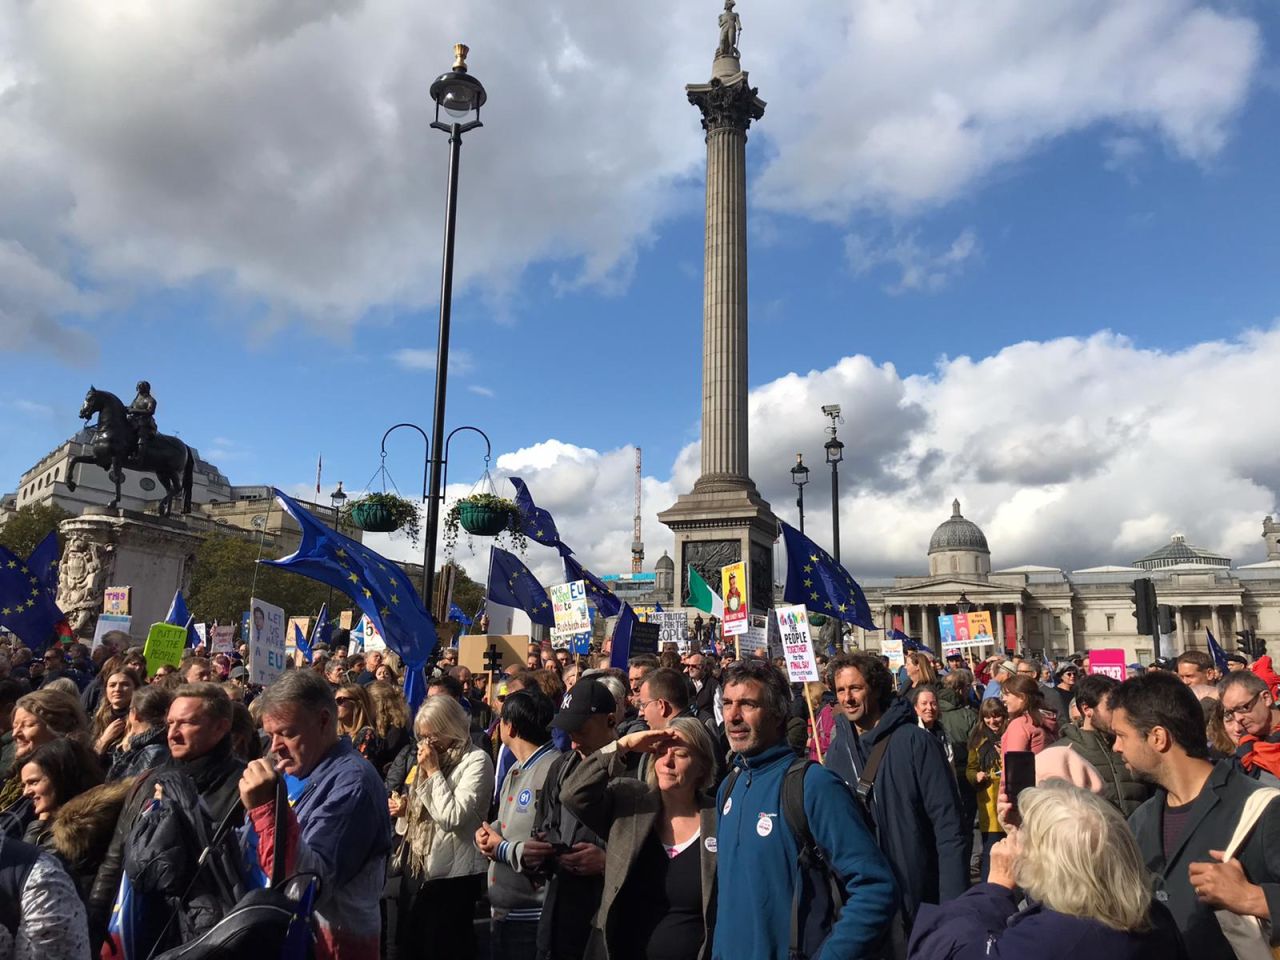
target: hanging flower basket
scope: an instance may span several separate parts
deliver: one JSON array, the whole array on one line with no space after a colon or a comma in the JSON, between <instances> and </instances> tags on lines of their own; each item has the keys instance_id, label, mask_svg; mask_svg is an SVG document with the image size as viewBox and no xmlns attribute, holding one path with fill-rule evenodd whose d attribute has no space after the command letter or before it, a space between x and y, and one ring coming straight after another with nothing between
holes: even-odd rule
<instances>
[{"instance_id":1,"label":"hanging flower basket","mask_svg":"<svg viewBox=\"0 0 1280 960\"><path fill-rule=\"evenodd\" d=\"M513 501L487 493L479 493L460 499L451 507L444 519L444 532L446 548L451 551L456 545L459 529L464 530L468 535L468 541L473 536L509 538L513 547L522 553L528 543L522 528L522 517L518 508Z\"/></svg>"},{"instance_id":2,"label":"hanging flower basket","mask_svg":"<svg viewBox=\"0 0 1280 960\"><path fill-rule=\"evenodd\" d=\"M420 517L417 504L393 494L385 493L371 493L346 505L342 511L342 519L359 529L368 532L390 533L402 530L415 545L420 537Z\"/></svg>"}]
</instances>

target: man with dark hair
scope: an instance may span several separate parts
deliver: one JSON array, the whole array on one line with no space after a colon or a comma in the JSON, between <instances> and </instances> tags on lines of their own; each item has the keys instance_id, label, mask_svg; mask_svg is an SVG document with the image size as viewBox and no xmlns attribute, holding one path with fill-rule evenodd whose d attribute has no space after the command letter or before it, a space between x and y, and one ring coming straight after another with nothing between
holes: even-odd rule
<instances>
[{"instance_id":1,"label":"man with dark hair","mask_svg":"<svg viewBox=\"0 0 1280 960\"><path fill-rule=\"evenodd\" d=\"M492 922L492 955L495 960L534 960L537 954L538 928L545 896L545 874L540 870L554 852L551 844L533 836L539 799L553 760L558 756L550 737L549 727L553 714L552 703L535 687L508 694L503 702L499 724L502 742L516 757L500 786L497 819L481 825L476 834L476 845L491 862L488 874L488 893Z\"/></svg>"},{"instance_id":2,"label":"man with dark hair","mask_svg":"<svg viewBox=\"0 0 1280 960\"><path fill-rule=\"evenodd\" d=\"M827 754L827 764L864 802L875 825L879 845L892 866L899 889L898 915L891 929L890 953L903 957L919 904L944 902L960 895L968 888L968 847L965 832L973 827L960 821L961 803L954 774L940 741L919 726L910 702L894 695L891 676L879 657L863 652L834 656L829 665L829 676L837 701L835 732Z\"/></svg>"},{"instance_id":3,"label":"man with dark hair","mask_svg":"<svg viewBox=\"0 0 1280 960\"><path fill-rule=\"evenodd\" d=\"M1213 912L1218 909L1265 919L1280 918L1280 805L1269 803L1251 834L1229 863L1220 862L1249 798L1260 787L1232 762L1209 762L1202 710L1192 690L1178 678L1162 671L1130 678L1110 693L1108 700L1116 750L1135 774L1157 785L1155 794L1129 818L1147 867L1155 874L1157 898L1165 902L1181 930L1189 957L1224 958L1235 956ZM1272 946L1280 944L1280 929L1273 927Z\"/></svg>"},{"instance_id":4,"label":"man with dark hair","mask_svg":"<svg viewBox=\"0 0 1280 960\"><path fill-rule=\"evenodd\" d=\"M1119 682L1105 675L1096 674L1085 677L1075 688L1075 702L1081 717L1079 724L1068 724L1061 728L1061 740L1083 757L1097 770L1103 781L1103 797L1127 817L1135 811L1152 795L1153 787L1133 774L1112 747L1114 739L1109 724L1110 712L1106 704L1107 697Z\"/></svg>"},{"instance_id":5,"label":"man with dark hair","mask_svg":"<svg viewBox=\"0 0 1280 960\"><path fill-rule=\"evenodd\" d=\"M1218 678L1216 666L1212 658L1205 650L1187 650L1178 656L1174 662L1176 672L1180 680L1192 689L1198 699L1217 698L1217 691L1214 685Z\"/></svg>"},{"instance_id":6,"label":"man with dark hair","mask_svg":"<svg viewBox=\"0 0 1280 960\"><path fill-rule=\"evenodd\" d=\"M847 790L828 770L797 758L784 737L790 710L790 689L785 676L769 664L739 661L726 670L722 679L724 720L730 745L736 754L733 771L718 792L717 919L712 960L735 960L740 957L786 957L793 947L803 956L873 957L893 914L895 900L892 873ZM802 770L802 807L805 824L825 868L839 882L848 905L836 918L825 881L801 864L801 842L784 807L784 784L794 763Z\"/></svg>"},{"instance_id":7,"label":"man with dark hair","mask_svg":"<svg viewBox=\"0 0 1280 960\"><path fill-rule=\"evenodd\" d=\"M262 729L271 738L268 755L250 762L238 786L248 822L243 837L247 852L269 877L277 843L283 845L286 874L309 873L319 877L319 892L312 915L316 960L378 960L381 928L380 899L385 882L387 858L392 846L392 831L384 787L375 767L361 756L337 728L337 707L330 685L311 671L287 671L260 694ZM276 835L277 779L284 774L292 779L287 811L283 812L284 836Z\"/></svg>"}]
</instances>

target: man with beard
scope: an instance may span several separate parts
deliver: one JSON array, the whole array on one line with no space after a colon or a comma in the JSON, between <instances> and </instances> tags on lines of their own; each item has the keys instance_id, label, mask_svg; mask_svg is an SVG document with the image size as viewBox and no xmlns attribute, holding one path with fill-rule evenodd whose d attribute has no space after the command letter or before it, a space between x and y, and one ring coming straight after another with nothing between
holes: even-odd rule
<instances>
[{"instance_id":1,"label":"man with beard","mask_svg":"<svg viewBox=\"0 0 1280 960\"><path fill-rule=\"evenodd\" d=\"M828 673L837 701L835 733L827 754L827 766L864 800L874 823L879 846L893 868L899 891L898 915L891 929L889 956L904 957L917 910L921 903L942 903L963 894L969 885L968 843L964 835L973 825L961 823L961 803L953 770L938 739L920 727L910 702L894 695L891 675L880 657L861 652L839 655L831 660Z\"/></svg>"},{"instance_id":2,"label":"man with beard","mask_svg":"<svg viewBox=\"0 0 1280 960\"><path fill-rule=\"evenodd\" d=\"M1251 795L1262 788L1232 762L1210 763L1202 710L1193 691L1177 677L1162 671L1132 678L1119 685L1108 697L1116 750L1135 774L1157 785L1156 793L1131 816L1130 823L1147 867L1155 876L1155 897L1166 903L1182 932L1188 955L1197 958L1229 958L1235 955L1218 922L1215 909L1263 919L1280 918L1280 805L1272 801L1265 809L1246 840L1229 862L1221 862ZM1272 928L1272 946L1280 942L1280 928Z\"/></svg>"},{"instance_id":3,"label":"man with beard","mask_svg":"<svg viewBox=\"0 0 1280 960\"><path fill-rule=\"evenodd\" d=\"M1061 731L1062 742L1083 757L1099 772L1104 784L1102 796L1128 818L1151 796L1154 788L1136 777L1126 766L1122 757L1112 749L1114 738L1109 727L1110 713L1106 701L1108 696L1120 683L1114 679L1100 674L1086 676L1075 688L1075 702L1081 717L1079 724L1068 724Z\"/></svg>"}]
</instances>

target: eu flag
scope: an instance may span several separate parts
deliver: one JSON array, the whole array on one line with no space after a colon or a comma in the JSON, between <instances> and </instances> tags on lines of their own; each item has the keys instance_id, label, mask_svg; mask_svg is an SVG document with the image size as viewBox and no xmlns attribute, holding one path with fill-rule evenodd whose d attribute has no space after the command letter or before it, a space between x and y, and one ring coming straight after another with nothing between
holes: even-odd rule
<instances>
[{"instance_id":1,"label":"eu flag","mask_svg":"<svg viewBox=\"0 0 1280 960\"><path fill-rule=\"evenodd\" d=\"M467 616L465 612L455 603L451 603L448 616L449 621L456 622L465 627L470 627L473 623L473 619Z\"/></svg>"},{"instance_id":2,"label":"eu flag","mask_svg":"<svg viewBox=\"0 0 1280 960\"><path fill-rule=\"evenodd\" d=\"M487 599L499 604L524 610L533 622L550 627L554 626L553 610L547 593L532 574L515 555L496 547L491 547L491 560L487 590Z\"/></svg>"},{"instance_id":3,"label":"eu flag","mask_svg":"<svg viewBox=\"0 0 1280 960\"><path fill-rule=\"evenodd\" d=\"M901 641L904 651L911 652L927 651L928 650L921 644L901 631L892 628L888 630L888 638Z\"/></svg>"},{"instance_id":4,"label":"eu flag","mask_svg":"<svg viewBox=\"0 0 1280 960\"><path fill-rule=\"evenodd\" d=\"M318 644L328 645L330 641L331 630L332 626L327 615L327 603L323 603L311 635L309 646L313 651ZM307 662L311 662L311 656L307 656Z\"/></svg>"},{"instance_id":5,"label":"eu flag","mask_svg":"<svg viewBox=\"0 0 1280 960\"><path fill-rule=\"evenodd\" d=\"M405 663L405 697L414 710L424 696L423 669L437 642L435 628L416 590L396 564L354 540L326 526L293 499L276 489L274 493L281 506L300 526L302 533L300 545L294 553L279 560L264 560L259 562L291 570L344 592L374 624L389 646Z\"/></svg>"},{"instance_id":6,"label":"eu flag","mask_svg":"<svg viewBox=\"0 0 1280 960\"><path fill-rule=\"evenodd\" d=\"M538 543L559 549L563 555L573 552L561 540L554 520L548 511L536 506L525 482L519 477L512 476L508 478L516 490L515 502L521 513L523 531L528 538Z\"/></svg>"},{"instance_id":7,"label":"eu flag","mask_svg":"<svg viewBox=\"0 0 1280 960\"><path fill-rule=\"evenodd\" d=\"M610 662L610 668L627 671L630 657L631 641L633 628L638 621L637 617L629 604L622 604L621 612L616 623L611 643Z\"/></svg>"},{"instance_id":8,"label":"eu flag","mask_svg":"<svg viewBox=\"0 0 1280 960\"><path fill-rule=\"evenodd\" d=\"M60 557L60 551L56 531L51 531L32 552L26 563L31 572L40 578L42 585L56 597L58 578L58 568Z\"/></svg>"},{"instance_id":9,"label":"eu flag","mask_svg":"<svg viewBox=\"0 0 1280 960\"><path fill-rule=\"evenodd\" d=\"M43 543L33 551L31 560L25 561L6 548L0 546L0 623L19 637L35 652L41 652L56 633L70 639L71 632L64 615L55 602L55 589L49 586L39 568L31 565L38 562Z\"/></svg>"},{"instance_id":10,"label":"eu flag","mask_svg":"<svg viewBox=\"0 0 1280 960\"><path fill-rule=\"evenodd\" d=\"M295 621L294 626L294 638L296 647L302 654L305 662L309 664L313 662L313 651L302 631L300 624Z\"/></svg>"},{"instance_id":11,"label":"eu flag","mask_svg":"<svg viewBox=\"0 0 1280 960\"><path fill-rule=\"evenodd\" d=\"M788 603L805 605L810 611L822 613L869 630L879 629L873 623L871 612L862 590L849 574L820 547L789 524L780 521L786 546L788 566L784 598Z\"/></svg>"},{"instance_id":12,"label":"eu flag","mask_svg":"<svg viewBox=\"0 0 1280 960\"><path fill-rule=\"evenodd\" d=\"M1227 660L1225 652L1216 639L1210 630L1206 627L1207 640L1210 653L1219 672L1225 677L1229 672L1229 664Z\"/></svg>"},{"instance_id":13,"label":"eu flag","mask_svg":"<svg viewBox=\"0 0 1280 960\"><path fill-rule=\"evenodd\" d=\"M186 646L190 648L199 645L199 637L194 628L194 617L190 614L181 590L176 590L164 623L184 627L187 631Z\"/></svg>"},{"instance_id":14,"label":"eu flag","mask_svg":"<svg viewBox=\"0 0 1280 960\"><path fill-rule=\"evenodd\" d=\"M622 608L622 603L608 588L605 583L575 560L572 556L567 553L563 555L566 580L570 582L580 580L584 581L588 597L603 617L610 617L618 615Z\"/></svg>"}]
</instances>

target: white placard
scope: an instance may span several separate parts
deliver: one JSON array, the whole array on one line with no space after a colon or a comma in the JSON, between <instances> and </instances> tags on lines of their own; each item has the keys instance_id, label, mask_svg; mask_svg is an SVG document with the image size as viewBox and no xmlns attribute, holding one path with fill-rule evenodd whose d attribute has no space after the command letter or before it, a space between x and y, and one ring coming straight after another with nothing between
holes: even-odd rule
<instances>
[{"instance_id":1,"label":"white placard","mask_svg":"<svg viewBox=\"0 0 1280 960\"><path fill-rule=\"evenodd\" d=\"M221 653L234 653L234 641L235 627L231 625L215 625L210 629L211 641L210 652L214 654Z\"/></svg>"},{"instance_id":2,"label":"white placard","mask_svg":"<svg viewBox=\"0 0 1280 960\"><path fill-rule=\"evenodd\" d=\"M880 650L881 654L888 658L890 670L896 671L904 665L905 661L903 646L901 640L885 638L881 641Z\"/></svg>"},{"instance_id":3,"label":"white placard","mask_svg":"<svg viewBox=\"0 0 1280 960\"><path fill-rule=\"evenodd\" d=\"M659 639L659 649L664 650L667 643L675 643L680 653L687 653L690 646L688 631L688 613L663 611L658 617L660 630Z\"/></svg>"},{"instance_id":4,"label":"white placard","mask_svg":"<svg viewBox=\"0 0 1280 960\"><path fill-rule=\"evenodd\" d=\"M550 590L554 621L554 626L551 631L553 646L559 647L580 645L582 636L589 640L591 629L591 621L584 580L577 580L562 584L553 585Z\"/></svg>"},{"instance_id":5,"label":"white placard","mask_svg":"<svg viewBox=\"0 0 1280 960\"><path fill-rule=\"evenodd\" d=\"M384 638L372 621L367 615L363 615L360 622L360 633L362 637L362 643L361 652L385 651L387 647Z\"/></svg>"},{"instance_id":6,"label":"white placard","mask_svg":"<svg viewBox=\"0 0 1280 960\"><path fill-rule=\"evenodd\" d=\"M250 601L250 683L266 686L275 681L285 670L286 657L284 632L286 623L283 609L255 598Z\"/></svg>"},{"instance_id":7,"label":"white placard","mask_svg":"<svg viewBox=\"0 0 1280 960\"><path fill-rule=\"evenodd\" d=\"M208 640L208 629L206 623L196 623L192 626L198 638L198 645L207 648Z\"/></svg>"},{"instance_id":8,"label":"white placard","mask_svg":"<svg viewBox=\"0 0 1280 960\"><path fill-rule=\"evenodd\" d=\"M102 643L106 633L117 631L129 633L131 625L131 615L108 614L100 614L96 625L91 649L97 649Z\"/></svg>"},{"instance_id":9,"label":"white placard","mask_svg":"<svg viewBox=\"0 0 1280 960\"><path fill-rule=\"evenodd\" d=\"M778 628L780 632L789 679L793 682L808 682L820 680L812 645L807 610L802 604L776 608Z\"/></svg>"}]
</instances>

